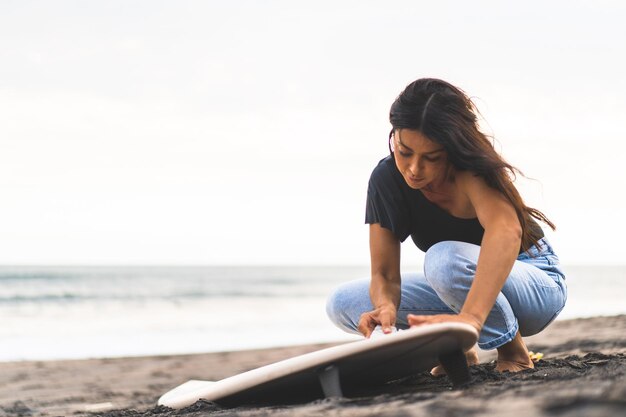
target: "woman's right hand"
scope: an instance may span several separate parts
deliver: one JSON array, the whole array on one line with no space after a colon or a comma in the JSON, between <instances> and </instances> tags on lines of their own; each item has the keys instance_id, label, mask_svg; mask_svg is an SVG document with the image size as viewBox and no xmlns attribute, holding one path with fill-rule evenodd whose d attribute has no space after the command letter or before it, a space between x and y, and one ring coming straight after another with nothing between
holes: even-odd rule
<instances>
[{"instance_id":1,"label":"woman's right hand","mask_svg":"<svg viewBox=\"0 0 626 417\"><path fill-rule=\"evenodd\" d=\"M392 306L380 307L374 310L362 314L359 321L358 330L367 338L369 338L376 326L381 325L384 333L387 334L392 332L392 328L395 324L396 320L396 309Z\"/></svg>"},{"instance_id":2,"label":"woman's right hand","mask_svg":"<svg viewBox=\"0 0 626 417\"><path fill-rule=\"evenodd\" d=\"M370 288L370 296L372 305L377 307L373 310L362 314L359 321L358 330L368 339L377 325L381 326L385 334L391 333L396 323L397 309L400 304L401 294L400 255L401 243L391 230L384 228L379 223L370 224L371 279Z\"/></svg>"}]
</instances>

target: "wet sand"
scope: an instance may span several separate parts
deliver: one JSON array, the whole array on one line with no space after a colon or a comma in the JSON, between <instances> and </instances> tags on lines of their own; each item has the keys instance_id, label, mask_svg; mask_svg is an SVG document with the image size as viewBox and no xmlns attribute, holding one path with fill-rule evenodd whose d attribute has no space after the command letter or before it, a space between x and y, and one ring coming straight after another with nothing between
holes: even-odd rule
<instances>
[{"instance_id":1,"label":"wet sand","mask_svg":"<svg viewBox=\"0 0 626 417\"><path fill-rule=\"evenodd\" d=\"M222 408L215 404L201 401L186 409L176 410L156 406L157 397L175 386L190 379L219 379L286 358L325 347L330 345L312 345L248 351L153 357L0 363L0 416L104 416L108 417L137 416L343 416L607 416L626 415L626 315L558 321L538 335L525 339L530 350L542 352L544 356L535 369L513 374L494 372L495 351L480 352L481 364L471 367L473 382L463 389L453 389L447 377L434 378L425 372L404 380L395 382L356 398L324 399L304 404L286 406Z\"/></svg>"}]
</instances>

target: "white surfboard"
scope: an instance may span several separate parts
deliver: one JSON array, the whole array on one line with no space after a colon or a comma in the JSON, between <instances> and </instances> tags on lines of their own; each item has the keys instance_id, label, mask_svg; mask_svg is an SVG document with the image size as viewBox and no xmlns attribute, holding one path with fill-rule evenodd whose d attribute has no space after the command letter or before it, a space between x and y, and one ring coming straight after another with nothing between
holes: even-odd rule
<instances>
[{"instance_id":1,"label":"white surfboard","mask_svg":"<svg viewBox=\"0 0 626 417\"><path fill-rule=\"evenodd\" d=\"M477 342L478 334L472 326L460 323L440 323L415 327L376 338L365 339L328 348L287 359L217 381L191 380L169 391L158 400L158 404L174 408L182 408L193 404L200 399L211 401L227 406L237 406L245 404L269 404L302 402L324 397L342 396L365 386L371 386L406 377L431 368L441 362L455 386L469 381L469 373L464 353Z\"/></svg>"}]
</instances>

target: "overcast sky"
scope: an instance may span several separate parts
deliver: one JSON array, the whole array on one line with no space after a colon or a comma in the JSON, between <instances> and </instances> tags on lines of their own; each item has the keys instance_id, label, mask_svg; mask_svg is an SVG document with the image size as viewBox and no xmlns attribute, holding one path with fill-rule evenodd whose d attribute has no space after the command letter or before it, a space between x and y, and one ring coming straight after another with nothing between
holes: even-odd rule
<instances>
[{"instance_id":1,"label":"overcast sky","mask_svg":"<svg viewBox=\"0 0 626 417\"><path fill-rule=\"evenodd\" d=\"M507 159L536 181L520 181L519 186L528 203L544 211L559 227L548 235L564 263L623 263L626 112L626 64L624 59L626 3L602 1L453 2L447 1L23 1L0 0L0 264L368 264L367 228L363 223L367 182L374 165L387 154L388 108L407 83L424 76L443 78L459 86L474 98L486 120L485 126ZM410 242L403 246L403 261L418 264L423 257Z\"/></svg>"}]
</instances>

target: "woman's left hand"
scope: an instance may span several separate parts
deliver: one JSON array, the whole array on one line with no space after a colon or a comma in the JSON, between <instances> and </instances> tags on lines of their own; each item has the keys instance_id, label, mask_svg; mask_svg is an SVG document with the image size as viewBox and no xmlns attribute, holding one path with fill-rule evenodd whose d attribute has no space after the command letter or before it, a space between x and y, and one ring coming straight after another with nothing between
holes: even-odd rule
<instances>
[{"instance_id":1,"label":"woman's left hand","mask_svg":"<svg viewBox=\"0 0 626 417\"><path fill-rule=\"evenodd\" d=\"M482 324L478 319L471 315L462 312L456 315L445 314L433 315L416 315L410 314L407 316L408 322L411 326L417 326L427 324L450 322L459 322L468 324L475 328L480 335Z\"/></svg>"}]
</instances>

